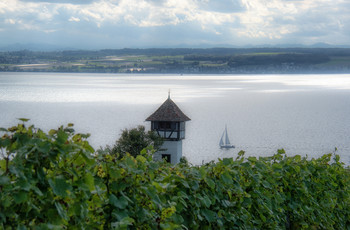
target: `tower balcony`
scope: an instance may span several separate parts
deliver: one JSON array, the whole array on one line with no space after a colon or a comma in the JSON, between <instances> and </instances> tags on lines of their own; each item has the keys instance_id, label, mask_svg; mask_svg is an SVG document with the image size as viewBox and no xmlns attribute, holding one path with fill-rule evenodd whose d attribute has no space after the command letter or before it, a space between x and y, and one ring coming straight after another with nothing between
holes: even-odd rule
<instances>
[{"instance_id":1,"label":"tower balcony","mask_svg":"<svg viewBox=\"0 0 350 230\"><path fill-rule=\"evenodd\" d=\"M179 122L159 121L152 121L151 124L151 130L156 132L158 135L166 140L176 141L181 140L185 138L185 122Z\"/></svg>"}]
</instances>

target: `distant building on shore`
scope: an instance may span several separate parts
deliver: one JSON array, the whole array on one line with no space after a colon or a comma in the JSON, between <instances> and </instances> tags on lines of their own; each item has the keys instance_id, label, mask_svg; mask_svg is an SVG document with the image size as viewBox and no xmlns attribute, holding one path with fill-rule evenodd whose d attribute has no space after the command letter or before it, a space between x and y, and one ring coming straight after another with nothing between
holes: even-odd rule
<instances>
[{"instance_id":1,"label":"distant building on shore","mask_svg":"<svg viewBox=\"0 0 350 230\"><path fill-rule=\"evenodd\" d=\"M156 132L160 136L165 140L161 148L165 151L159 151L154 154L154 160L160 160L165 159L169 162L173 164L178 164L182 156L182 141L185 137L185 122L190 120L170 98L170 92L168 98L152 115L150 115L145 121L151 121L151 130Z\"/></svg>"}]
</instances>

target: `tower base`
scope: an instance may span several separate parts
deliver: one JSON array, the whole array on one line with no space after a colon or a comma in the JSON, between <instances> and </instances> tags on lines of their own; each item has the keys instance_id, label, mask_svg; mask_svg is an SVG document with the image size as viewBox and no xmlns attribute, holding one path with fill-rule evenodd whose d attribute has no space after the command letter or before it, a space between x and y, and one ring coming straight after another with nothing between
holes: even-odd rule
<instances>
[{"instance_id":1,"label":"tower base","mask_svg":"<svg viewBox=\"0 0 350 230\"><path fill-rule=\"evenodd\" d=\"M175 164L179 163L182 156L182 140L178 140L180 141L164 141L164 142L161 148L161 151L156 152L153 156L153 160L158 161L159 161L163 159L167 160L170 163Z\"/></svg>"}]
</instances>

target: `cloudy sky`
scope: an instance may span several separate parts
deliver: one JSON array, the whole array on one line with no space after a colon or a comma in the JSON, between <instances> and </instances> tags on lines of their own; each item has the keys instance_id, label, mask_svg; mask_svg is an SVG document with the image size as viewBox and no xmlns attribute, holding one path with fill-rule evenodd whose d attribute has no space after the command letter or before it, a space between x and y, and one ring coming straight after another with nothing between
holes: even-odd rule
<instances>
[{"instance_id":1,"label":"cloudy sky","mask_svg":"<svg viewBox=\"0 0 350 230\"><path fill-rule=\"evenodd\" d=\"M0 47L15 43L38 43L53 44L58 46L94 49L136 47L177 47L205 45L209 47L230 46L297 44L311 45L317 43L327 43L333 45L350 45L350 0L35 0L0 0Z\"/></svg>"}]
</instances>

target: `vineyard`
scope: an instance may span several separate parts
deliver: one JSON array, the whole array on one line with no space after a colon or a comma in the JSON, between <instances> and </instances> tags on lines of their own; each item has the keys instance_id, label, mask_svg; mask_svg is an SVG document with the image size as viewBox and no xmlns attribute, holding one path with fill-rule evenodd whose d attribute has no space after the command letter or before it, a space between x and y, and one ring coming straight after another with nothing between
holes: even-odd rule
<instances>
[{"instance_id":1,"label":"vineyard","mask_svg":"<svg viewBox=\"0 0 350 230\"><path fill-rule=\"evenodd\" d=\"M72 124L45 132L33 126L26 127L24 118L23 123L7 129L1 128L2 136L0 140L0 229L350 229L350 171L335 154L328 154L316 159L308 159L298 155L290 157L282 149L270 157L245 157L242 150L236 159L227 158L199 166L194 166L184 161L176 165L152 161L153 147L145 148L136 158L126 154L124 158L101 151L95 151L88 143L88 134L75 133Z\"/></svg>"}]
</instances>

